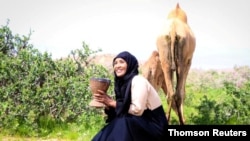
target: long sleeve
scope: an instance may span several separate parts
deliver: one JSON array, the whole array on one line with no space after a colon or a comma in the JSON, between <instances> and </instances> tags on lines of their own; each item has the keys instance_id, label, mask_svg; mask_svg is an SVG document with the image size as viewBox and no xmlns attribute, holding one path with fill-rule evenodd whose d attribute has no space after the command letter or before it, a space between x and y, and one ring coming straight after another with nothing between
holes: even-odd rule
<instances>
[{"instance_id":1,"label":"long sleeve","mask_svg":"<svg viewBox=\"0 0 250 141\"><path fill-rule=\"evenodd\" d=\"M114 108L110 107L108 108L110 109L106 109L105 107L104 111L107 116L106 123L108 123L114 119L116 115L115 110Z\"/></svg>"},{"instance_id":2,"label":"long sleeve","mask_svg":"<svg viewBox=\"0 0 250 141\"><path fill-rule=\"evenodd\" d=\"M158 94L149 82L144 77L137 75L139 76L135 76L132 81L131 94L131 104L129 109L129 113L135 115L139 116L142 115L145 109L149 109L152 110L156 108L161 105L161 101Z\"/></svg>"}]
</instances>

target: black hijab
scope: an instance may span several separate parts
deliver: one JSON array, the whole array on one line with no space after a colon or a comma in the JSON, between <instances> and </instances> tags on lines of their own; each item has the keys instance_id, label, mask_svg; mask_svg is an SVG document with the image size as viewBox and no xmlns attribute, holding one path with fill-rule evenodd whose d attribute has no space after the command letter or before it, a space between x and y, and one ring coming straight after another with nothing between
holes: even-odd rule
<instances>
[{"instance_id":1,"label":"black hijab","mask_svg":"<svg viewBox=\"0 0 250 141\"><path fill-rule=\"evenodd\" d=\"M114 61L118 58L121 58L125 60L127 64L127 69L125 75L122 77L117 77L117 76L114 71L115 77L115 88L114 88L116 96L116 103L117 101L116 109L116 113L118 117L124 116L128 114L128 112L131 102L131 87L132 79L134 76L139 74L138 68L139 66L138 61L135 56L134 56L130 53L126 51L124 51L120 53L113 59L113 63L114 65Z\"/></svg>"}]
</instances>

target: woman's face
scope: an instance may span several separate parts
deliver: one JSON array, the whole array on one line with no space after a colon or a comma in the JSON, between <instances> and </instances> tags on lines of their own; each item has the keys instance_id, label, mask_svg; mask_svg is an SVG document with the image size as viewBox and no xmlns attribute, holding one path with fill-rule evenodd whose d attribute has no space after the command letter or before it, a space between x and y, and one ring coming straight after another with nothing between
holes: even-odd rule
<instances>
[{"instance_id":1,"label":"woman's face","mask_svg":"<svg viewBox=\"0 0 250 141\"><path fill-rule=\"evenodd\" d=\"M113 65L114 69L114 71L117 77L121 77L125 75L127 68L127 64L125 60L121 58L116 58Z\"/></svg>"}]
</instances>

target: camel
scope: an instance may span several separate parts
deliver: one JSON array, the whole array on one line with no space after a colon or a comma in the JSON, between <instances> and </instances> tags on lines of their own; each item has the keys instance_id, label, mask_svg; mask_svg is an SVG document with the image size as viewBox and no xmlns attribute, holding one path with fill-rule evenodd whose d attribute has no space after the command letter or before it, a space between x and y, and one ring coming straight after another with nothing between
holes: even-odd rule
<instances>
[{"instance_id":1,"label":"camel","mask_svg":"<svg viewBox=\"0 0 250 141\"><path fill-rule=\"evenodd\" d=\"M162 69L158 51L154 50L151 55L146 61L146 62L141 65L141 73L151 84L156 90L158 92L162 89L166 96L166 100L168 98L167 95L167 89L164 77L164 74ZM172 107L176 113L177 115L177 109L175 103L174 104L173 102Z\"/></svg>"},{"instance_id":2,"label":"camel","mask_svg":"<svg viewBox=\"0 0 250 141\"><path fill-rule=\"evenodd\" d=\"M154 50L151 55L141 67L142 74L151 84L156 90L157 91L159 91L161 88L166 95L167 93L167 88L165 84L164 76L161 65L159 58L159 54L158 52Z\"/></svg>"},{"instance_id":3,"label":"camel","mask_svg":"<svg viewBox=\"0 0 250 141\"><path fill-rule=\"evenodd\" d=\"M178 2L176 6L173 10L172 9L169 13L160 35L157 38L156 44L159 55L159 59L162 69L164 75L165 81L168 105L167 114L168 121L170 121L170 117L171 109L175 107L178 116L180 125L185 125L185 120L183 112L183 105L185 97L185 88L187 76L191 66L196 44L196 39L190 27L187 22L187 16L185 12L180 7Z\"/></svg>"}]
</instances>

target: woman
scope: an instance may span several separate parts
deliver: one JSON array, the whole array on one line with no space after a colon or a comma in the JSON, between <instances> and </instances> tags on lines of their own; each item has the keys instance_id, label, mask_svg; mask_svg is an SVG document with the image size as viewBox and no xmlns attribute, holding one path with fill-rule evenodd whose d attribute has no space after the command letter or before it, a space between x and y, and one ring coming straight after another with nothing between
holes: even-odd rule
<instances>
[{"instance_id":1,"label":"woman","mask_svg":"<svg viewBox=\"0 0 250 141\"><path fill-rule=\"evenodd\" d=\"M156 91L149 82L145 78L140 75L138 69L139 65L137 59L133 55L126 51L125 51L118 54L113 60L113 64L115 79L115 100L113 99L104 92L99 90L99 94L94 94L94 99L106 105L105 112L108 116L107 123L101 130L98 134L97 133L91 141L165 141L167 132L167 120L162 106L160 97Z\"/></svg>"}]
</instances>

